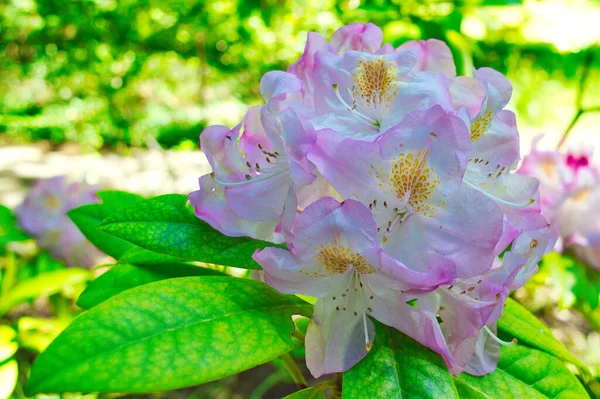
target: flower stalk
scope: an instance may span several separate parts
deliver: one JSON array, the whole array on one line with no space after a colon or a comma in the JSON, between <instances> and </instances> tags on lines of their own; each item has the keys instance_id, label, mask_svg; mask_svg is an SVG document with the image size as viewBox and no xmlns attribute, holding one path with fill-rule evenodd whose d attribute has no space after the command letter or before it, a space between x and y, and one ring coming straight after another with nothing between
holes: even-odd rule
<instances>
[{"instance_id":1,"label":"flower stalk","mask_svg":"<svg viewBox=\"0 0 600 399\"><path fill-rule=\"evenodd\" d=\"M289 352L279 357L282 363L294 382L295 382L298 389L304 389L308 387L308 384L305 378L294 359L292 357Z\"/></svg>"}]
</instances>

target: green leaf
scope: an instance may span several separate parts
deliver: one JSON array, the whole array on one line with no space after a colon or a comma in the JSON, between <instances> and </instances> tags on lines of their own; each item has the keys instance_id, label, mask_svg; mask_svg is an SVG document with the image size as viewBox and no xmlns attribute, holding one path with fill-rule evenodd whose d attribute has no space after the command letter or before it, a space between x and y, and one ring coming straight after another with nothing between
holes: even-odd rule
<instances>
[{"instance_id":1,"label":"green leaf","mask_svg":"<svg viewBox=\"0 0 600 399\"><path fill-rule=\"evenodd\" d=\"M387 398L459 398L450 374L441 357L398 331L375 321L376 333L374 344L369 354L360 362L344 374L343 381L343 397L354 398L378 397Z\"/></svg>"},{"instance_id":2,"label":"green leaf","mask_svg":"<svg viewBox=\"0 0 600 399\"><path fill-rule=\"evenodd\" d=\"M498 367L494 372L482 377L473 376L463 373L455 377L455 382L461 399L542 399L546 398L567 399L580 399L589 398L584 388L574 375L570 372L560 360L544 352L520 345L509 347L503 347Z\"/></svg>"},{"instance_id":3,"label":"green leaf","mask_svg":"<svg viewBox=\"0 0 600 399\"><path fill-rule=\"evenodd\" d=\"M67 214L85 236L91 242L99 249L108 255L118 259L128 250L134 246L131 243L102 232L96 229L102 220L124 207L132 205L144 198L138 195L119 191L102 191L97 194L102 201L102 204L89 204L70 210Z\"/></svg>"},{"instance_id":4,"label":"green leaf","mask_svg":"<svg viewBox=\"0 0 600 399\"><path fill-rule=\"evenodd\" d=\"M576 357L572 355L564 345L554 337L549 329L536 317L521 305L512 299L508 298L502 316L499 320L497 325L500 330L508 333L519 340L519 342L529 345L577 366L581 373L583 378L587 381L591 376L589 370Z\"/></svg>"},{"instance_id":5,"label":"green leaf","mask_svg":"<svg viewBox=\"0 0 600 399\"><path fill-rule=\"evenodd\" d=\"M68 268L44 273L32 278L23 281L12 288L0 299L0 315L8 311L14 306L22 302L42 296L47 296L58 293L72 286L89 280L93 278L92 273L88 270L80 268Z\"/></svg>"},{"instance_id":6,"label":"green leaf","mask_svg":"<svg viewBox=\"0 0 600 399\"><path fill-rule=\"evenodd\" d=\"M230 277L208 277L186 277L164 280L137 287L118 294L78 317L37 359L32 368L27 390L28 395L45 392L118 392L143 393L167 390L200 384L234 374L272 360L294 348L290 335L294 327L291 314L310 314L312 306L293 296L280 294L261 282Z\"/></svg>"},{"instance_id":7,"label":"green leaf","mask_svg":"<svg viewBox=\"0 0 600 399\"><path fill-rule=\"evenodd\" d=\"M119 208L133 204L144 199L145 198L137 194L116 190L102 190L97 193L97 196L101 199L103 204L108 207L116 210Z\"/></svg>"},{"instance_id":8,"label":"green leaf","mask_svg":"<svg viewBox=\"0 0 600 399\"><path fill-rule=\"evenodd\" d=\"M184 262L187 260L179 258L155 252L150 251L131 244L131 248L126 251L119 259L121 261L125 263L138 264L155 264L157 265L162 264L177 263Z\"/></svg>"},{"instance_id":9,"label":"green leaf","mask_svg":"<svg viewBox=\"0 0 600 399\"><path fill-rule=\"evenodd\" d=\"M85 309L89 309L95 306L109 298L119 293L132 288L153 282L171 278L192 276L215 275L223 275L223 273L209 269L186 264L174 264L146 265L142 266L127 264L118 264L91 282L78 299L77 305Z\"/></svg>"},{"instance_id":10,"label":"green leaf","mask_svg":"<svg viewBox=\"0 0 600 399\"><path fill-rule=\"evenodd\" d=\"M282 399L325 399L325 396L322 391L316 391L315 393L315 388L310 387L312 388L307 388L296 392L287 396L286 396Z\"/></svg>"},{"instance_id":11,"label":"green leaf","mask_svg":"<svg viewBox=\"0 0 600 399\"><path fill-rule=\"evenodd\" d=\"M18 227L16 219L10 209L0 204L0 250L4 248L9 242L19 241L23 241L27 240L31 238Z\"/></svg>"},{"instance_id":12,"label":"green leaf","mask_svg":"<svg viewBox=\"0 0 600 399\"><path fill-rule=\"evenodd\" d=\"M108 255L118 260L133 244L97 230L98 226L103 219L109 216L113 212L102 204L89 204L78 207L67 212L70 219L74 222L85 237L101 251Z\"/></svg>"},{"instance_id":13,"label":"green leaf","mask_svg":"<svg viewBox=\"0 0 600 399\"><path fill-rule=\"evenodd\" d=\"M123 209L105 219L100 225L100 230L126 240L148 250L187 259L209 263L248 269L259 269L260 267L251 257L255 250L277 245L268 242L244 237L228 237L215 230L206 223L198 219L186 205L187 197L183 195L170 194L149 199L138 203L133 206Z\"/></svg>"},{"instance_id":14,"label":"green leaf","mask_svg":"<svg viewBox=\"0 0 600 399\"><path fill-rule=\"evenodd\" d=\"M100 204L90 204L79 207L72 210L67 213L68 215L90 242L103 252L116 259L132 263L152 263L154 264L180 262L179 258L156 253L142 249L129 242L98 230L101 221L123 208L127 207L144 200L144 198L136 194L119 191L108 190L110 191L102 191L97 194L103 202Z\"/></svg>"}]
</instances>

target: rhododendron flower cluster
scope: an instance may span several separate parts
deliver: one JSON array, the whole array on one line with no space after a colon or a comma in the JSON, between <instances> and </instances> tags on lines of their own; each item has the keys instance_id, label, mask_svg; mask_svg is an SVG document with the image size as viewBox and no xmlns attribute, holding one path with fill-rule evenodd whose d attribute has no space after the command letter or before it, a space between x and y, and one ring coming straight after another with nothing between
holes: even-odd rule
<instances>
[{"instance_id":1,"label":"rhododendron flower cluster","mask_svg":"<svg viewBox=\"0 0 600 399\"><path fill-rule=\"evenodd\" d=\"M474 71L475 77L457 77L450 49L442 41L432 40L406 43L397 48L382 43L382 31L374 25L358 23L340 28L328 42L317 33L309 33L303 56L285 72L275 71L265 74L260 83L265 105L251 108L237 127L210 126L200 135L201 146L213 170L200 178L200 190L189 195L197 216L226 235L251 237L286 244L288 249L269 247L253 255L264 271L264 281L282 293L312 295L317 300L306 338L307 365L314 376L348 370L368 353L375 337L372 318L395 328L442 355L451 373L469 372L480 376L496 369L500 344L510 344L497 339L495 326L509 292L525 283L535 270L542 255L552 249L557 238L556 230L541 216L537 179L513 173L519 160L519 138L513 113L504 109L513 88L502 74L486 67Z\"/></svg>"},{"instance_id":2,"label":"rhododendron flower cluster","mask_svg":"<svg viewBox=\"0 0 600 399\"><path fill-rule=\"evenodd\" d=\"M64 176L58 176L48 179L41 179L35 182L22 203L15 211L19 224L24 231L36 238L40 248L47 250L54 256L65 261L66 266L92 267L104 255L88 241L66 214L70 210L79 206L99 201L96 195L97 188L83 183L68 183Z\"/></svg>"},{"instance_id":3,"label":"rhododendron flower cluster","mask_svg":"<svg viewBox=\"0 0 600 399\"><path fill-rule=\"evenodd\" d=\"M540 182L540 201L543 215L557 225L560 232L560 239L556 246L556 250L561 251L568 247L573 249L575 253L586 261L589 265L600 269L600 165L592 161L593 148L589 147L581 148L573 148L565 152L557 150L553 151L542 151L537 148L539 139L535 140L531 153L524 157L519 173L537 178Z\"/></svg>"}]
</instances>

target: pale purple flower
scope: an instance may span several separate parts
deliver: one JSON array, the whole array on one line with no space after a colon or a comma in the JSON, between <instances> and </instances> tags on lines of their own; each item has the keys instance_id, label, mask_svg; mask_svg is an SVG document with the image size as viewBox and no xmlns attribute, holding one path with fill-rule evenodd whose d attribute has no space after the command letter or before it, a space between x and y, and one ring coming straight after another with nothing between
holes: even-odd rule
<instances>
[{"instance_id":1,"label":"pale purple flower","mask_svg":"<svg viewBox=\"0 0 600 399\"><path fill-rule=\"evenodd\" d=\"M461 110L460 114L470 125L470 134L473 145L471 155L464 176L464 184L480 192L495 202L504 214L504 228L502 238L498 243L497 250L501 251L516 238L522 229L521 222L528 212L539 212L538 189L537 179L514 173L520 159L519 138L514 113L503 109L510 99L512 92L512 85L502 74L490 68L481 68L475 71L475 78L465 77L455 77L451 86L452 100L455 107Z\"/></svg>"},{"instance_id":2,"label":"pale purple flower","mask_svg":"<svg viewBox=\"0 0 600 399\"><path fill-rule=\"evenodd\" d=\"M302 187L311 185L313 191L323 190L324 180L318 179L306 155L316 137L314 130L288 103L299 102L302 83L291 74L280 72L270 72L264 76L261 82L261 91L267 102L266 106L250 108L243 122L232 130L224 126L209 126L200 136L201 146L214 172L200 178L200 190L190 194L189 198L195 208L195 214L223 233L230 236L247 236L275 242L283 242L282 218L293 218L300 201L310 197Z\"/></svg>"},{"instance_id":3,"label":"pale purple flower","mask_svg":"<svg viewBox=\"0 0 600 399\"><path fill-rule=\"evenodd\" d=\"M465 371L473 375L485 375L495 370L500 354L499 345L511 345L502 341L496 335L496 324L502 313L503 307L509 292L522 286L537 269L537 264L543 255L551 250L558 237L556 229L548 224L540 214L530 214L524 224L528 228L512 244L511 251L504 254L502 260L498 259L490 269L481 275L465 279L458 278L449 285L444 285L432 292L418 297L416 306L426 314L436 328L436 333L431 334L426 345L443 356L450 371L455 374ZM439 333L444 337L444 345L440 346ZM441 319L442 323L436 324L437 317Z\"/></svg>"},{"instance_id":4,"label":"pale purple flower","mask_svg":"<svg viewBox=\"0 0 600 399\"><path fill-rule=\"evenodd\" d=\"M488 68L475 69L475 78L457 76L450 48L438 40L407 42L397 48L382 43L382 32L376 25L359 23L339 28L328 42L317 33L309 33L304 53L286 72L271 72L264 76L260 86L267 105L250 109L243 123L232 130L221 126L207 127L200 140L214 173L200 178L201 190L189 195L198 216L226 235L247 236L286 243L289 251L272 247L256 253L254 258L263 267L265 281L280 292L318 297L306 341L308 367L315 378L326 373L345 371L366 355L375 334L369 316L399 330L441 355L452 373L464 371L481 376L495 369L499 352L495 326L509 292L523 285L537 269L538 260L553 247L557 233L541 214L537 179L513 173L519 161L519 139L514 114L504 109L513 89L503 74ZM568 164L580 171L588 167L585 158L572 158ZM511 251L498 258L512 244Z\"/></svg>"},{"instance_id":5,"label":"pale purple flower","mask_svg":"<svg viewBox=\"0 0 600 399\"><path fill-rule=\"evenodd\" d=\"M406 115L415 110L424 110L436 105L440 106L449 111L454 109L449 92L450 80L442 74L431 72L412 72L416 65L418 54L416 48L391 54L377 55L350 51L341 56L325 52L317 52L315 56L315 67L314 72L318 77L315 81L315 115L311 120L315 128L332 128L347 137L372 140L401 121Z\"/></svg>"},{"instance_id":6,"label":"pale purple flower","mask_svg":"<svg viewBox=\"0 0 600 399\"><path fill-rule=\"evenodd\" d=\"M41 249L47 250L54 256L65 261L66 265L88 267L93 266L104 255L90 243L68 217L66 212L79 206L100 201L96 195L97 187L88 185L84 183L68 183L64 175L48 179L41 179L35 182L22 203L15 211L20 226L28 233L36 238Z\"/></svg>"},{"instance_id":7,"label":"pale purple flower","mask_svg":"<svg viewBox=\"0 0 600 399\"><path fill-rule=\"evenodd\" d=\"M415 111L399 124L372 143L345 138L332 131L320 134L317 142L309 156L320 172L344 198L360 200L372 210L378 227L378 235L386 252L413 268L424 270L431 264L431 260L441 257L452 260L455 265L455 275L461 277L475 276L488 269L497 253L495 249L502 232L503 216L496 204L477 191L460 184L469 156L471 145L468 130L462 119L447 113L439 106L426 111Z\"/></svg>"},{"instance_id":8,"label":"pale purple flower","mask_svg":"<svg viewBox=\"0 0 600 399\"><path fill-rule=\"evenodd\" d=\"M372 23L356 23L339 28L332 36L330 44L319 34L315 32L309 32L307 36L307 40L303 54L296 62L287 69L287 72L291 73L298 77L303 83L302 92L303 96L303 100L308 107L314 108L315 82L314 68L315 66L315 54L319 51L325 52L333 54L342 55L349 50L358 51L372 54L380 50L383 36L380 28Z\"/></svg>"},{"instance_id":9,"label":"pale purple flower","mask_svg":"<svg viewBox=\"0 0 600 399\"><path fill-rule=\"evenodd\" d=\"M556 151L541 151L537 149L537 143L540 139L536 139L531 152L523 160L519 173L537 178L540 182L540 193L542 212L549 220L556 224L560 232L561 239L555 248L561 252L565 247L572 247L576 253L594 267L600 268L600 205L600 167L592 161L592 148L585 148L576 150L572 149L567 152Z\"/></svg>"},{"instance_id":10,"label":"pale purple flower","mask_svg":"<svg viewBox=\"0 0 600 399\"><path fill-rule=\"evenodd\" d=\"M325 197L307 207L296 219L291 251L275 248L267 248L254 254L254 258L263 268L265 281L280 292L292 294L304 294L318 298L306 337L306 358L308 367L315 378L327 373L346 371L365 356L372 344L375 333L370 317L397 328L424 342L428 330L421 320L423 316L419 311L401 301L402 291L410 289L430 290L449 280L443 264L433 268L436 272L430 273L414 270L386 254L379 245L376 224L369 209L359 201L350 200L340 203L329 197Z\"/></svg>"},{"instance_id":11,"label":"pale purple flower","mask_svg":"<svg viewBox=\"0 0 600 399\"><path fill-rule=\"evenodd\" d=\"M417 71L425 71L438 72L451 77L456 76L456 69L450 48L442 41L435 39L427 39L429 40L412 41L406 42L399 46L395 51L402 51L412 49L418 49L417 62L415 69Z\"/></svg>"}]
</instances>

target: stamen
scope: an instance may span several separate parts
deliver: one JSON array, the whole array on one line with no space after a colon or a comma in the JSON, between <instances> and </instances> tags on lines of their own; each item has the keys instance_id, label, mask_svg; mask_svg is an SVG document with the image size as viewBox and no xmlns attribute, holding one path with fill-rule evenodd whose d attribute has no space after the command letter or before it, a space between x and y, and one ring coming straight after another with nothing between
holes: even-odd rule
<instances>
[{"instance_id":1,"label":"stamen","mask_svg":"<svg viewBox=\"0 0 600 399\"><path fill-rule=\"evenodd\" d=\"M380 125L378 121L363 114L357 111L356 110L356 105L351 106L344 100L339 92L339 89L338 84L333 84L334 91L338 99L347 109L358 117L362 119L366 122L374 125L376 126Z\"/></svg>"},{"instance_id":2,"label":"stamen","mask_svg":"<svg viewBox=\"0 0 600 399\"><path fill-rule=\"evenodd\" d=\"M486 326L482 328L489 334L491 338L499 344L505 346L513 346L517 344L518 340L515 338L511 339L513 340L509 342L504 341L500 339Z\"/></svg>"},{"instance_id":3,"label":"stamen","mask_svg":"<svg viewBox=\"0 0 600 399\"><path fill-rule=\"evenodd\" d=\"M367 321L366 312L363 311L363 322L365 337L365 344L367 351L371 351L370 350L372 347L372 343L371 343L369 338Z\"/></svg>"}]
</instances>

